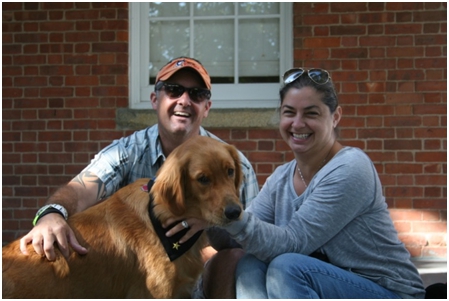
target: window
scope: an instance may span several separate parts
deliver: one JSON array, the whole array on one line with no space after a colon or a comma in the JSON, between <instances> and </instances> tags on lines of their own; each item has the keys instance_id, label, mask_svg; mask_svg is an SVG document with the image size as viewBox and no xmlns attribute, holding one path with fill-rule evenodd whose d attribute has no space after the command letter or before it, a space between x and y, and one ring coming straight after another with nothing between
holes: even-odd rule
<instances>
[{"instance_id":1,"label":"window","mask_svg":"<svg viewBox=\"0 0 449 301\"><path fill-rule=\"evenodd\" d=\"M130 3L130 98L131 108L139 109L150 108L149 97L154 88L155 75L172 58L180 56L189 56L200 60L211 76L213 108L268 108L277 107L281 73L292 65L292 4L276 2L175 2L152 2L148 3Z\"/></svg>"}]
</instances>

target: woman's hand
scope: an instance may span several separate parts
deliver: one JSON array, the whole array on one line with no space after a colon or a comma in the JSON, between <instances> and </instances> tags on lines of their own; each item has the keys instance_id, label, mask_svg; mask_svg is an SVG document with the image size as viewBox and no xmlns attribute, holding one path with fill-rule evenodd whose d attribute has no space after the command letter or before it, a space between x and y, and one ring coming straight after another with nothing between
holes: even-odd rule
<instances>
[{"instance_id":1,"label":"woman's hand","mask_svg":"<svg viewBox=\"0 0 449 301\"><path fill-rule=\"evenodd\" d=\"M203 220L195 218L187 218L180 220L177 218L171 218L161 225L165 228L173 223L178 222L178 224L166 232L166 237L170 237L184 229L187 228L189 229L183 237L179 241L180 244L184 243L197 233L198 231L203 230L208 226L207 222Z\"/></svg>"}]
</instances>

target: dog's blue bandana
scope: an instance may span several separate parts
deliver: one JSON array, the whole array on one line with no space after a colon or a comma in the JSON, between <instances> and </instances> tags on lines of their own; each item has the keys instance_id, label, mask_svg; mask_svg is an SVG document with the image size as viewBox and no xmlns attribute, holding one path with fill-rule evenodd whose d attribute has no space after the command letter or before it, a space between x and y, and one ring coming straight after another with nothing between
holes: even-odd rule
<instances>
[{"instance_id":1,"label":"dog's blue bandana","mask_svg":"<svg viewBox=\"0 0 449 301\"><path fill-rule=\"evenodd\" d=\"M165 233L176 225L178 222L173 223L166 228L163 228L161 223L159 219L154 215L153 207L154 207L152 194L150 192L152 187L154 183L154 179L150 179L149 183L145 186L143 186L141 190L148 191L150 198L149 207L148 207L150 219L157 234L170 260L173 261L182 255L191 248L193 244L197 241L201 234L202 234L203 230L199 231L192 237L187 241L182 244L179 243L179 239L189 230L189 228L181 230L181 231L170 237L166 237Z\"/></svg>"}]
</instances>

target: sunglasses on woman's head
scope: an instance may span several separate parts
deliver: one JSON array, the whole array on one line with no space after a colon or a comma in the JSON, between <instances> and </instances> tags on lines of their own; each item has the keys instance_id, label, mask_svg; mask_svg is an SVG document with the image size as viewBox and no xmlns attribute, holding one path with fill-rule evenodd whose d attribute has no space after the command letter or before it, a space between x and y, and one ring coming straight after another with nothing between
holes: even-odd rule
<instances>
[{"instance_id":1,"label":"sunglasses on woman's head","mask_svg":"<svg viewBox=\"0 0 449 301\"><path fill-rule=\"evenodd\" d=\"M162 89L163 87L165 92L171 99L175 99L180 97L187 91L188 94L191 100L198 103L203 101L206 100L210 99L211 95L211 94L210 90L202 88L187 88L181 85L177 84L171 84L163 82L159 82L161 83L157 89L158 90Z\"/></svg>"},{"instance_id":2,"label":"sunglasses on woman's head","mask_svg":"<svg viewBox=\"0 0 449 301\"><path fill-rule=\"evenodd\" d=\"M329 75L328 71L327 71L323 69L314 69L306 70L302 68L294 68L285 72L283 76L283 80L285 85L286 85L291 83L300 77L304 74L307 74L310 79L315 83L319 85L322 85L327 83L330 79L330 75Z\"/></svg>"}]
</instances>

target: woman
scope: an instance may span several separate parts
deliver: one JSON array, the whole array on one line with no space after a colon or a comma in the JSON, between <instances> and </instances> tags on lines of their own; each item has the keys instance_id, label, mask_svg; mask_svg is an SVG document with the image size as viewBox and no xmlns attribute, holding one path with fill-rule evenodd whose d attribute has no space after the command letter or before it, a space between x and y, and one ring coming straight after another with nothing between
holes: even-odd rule
<instances>
[{"instance_id":1,"label":"woman","mask_svg":"<svg viewBox=\"0 0 449 301\"><path fill-rule=\"evenodd\" d=\"M230 224L224 227L233 239L242 245L247 254L238 262L236 274L237 298L419 298L425 298L423 284L416 269L410 260L410 255L398 238L387 208L378 174L369 157L360 149L342 146L337 140L335 130L342 116L342 110L338 103L334 87L327 71L319 69L306 70L293 68L284 74L284 85L280 91L280 133L293 152L295 159L277 168L268 179L260 192L243 214L242 220ZM188 219L192 228L199 228L196 222Z\"/></svg>"}]
</instances>

